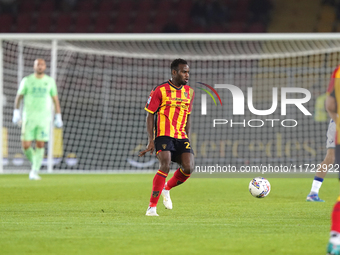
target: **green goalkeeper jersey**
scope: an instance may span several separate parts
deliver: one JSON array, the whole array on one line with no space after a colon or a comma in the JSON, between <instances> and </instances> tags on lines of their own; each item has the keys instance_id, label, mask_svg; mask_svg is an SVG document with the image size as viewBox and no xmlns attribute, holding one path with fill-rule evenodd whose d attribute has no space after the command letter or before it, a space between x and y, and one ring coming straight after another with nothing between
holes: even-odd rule
<instances>
[{"instance_id":1,"label":"green goalkeeper jersey","mask_svg":"<svg viewBox=\"0 0 340 255\"><path fill-rule=\"evenodd\" d=\"M43 123L50 122L51 118L51 111L52 97L57 95L57 89L55 81L53 78L45 74L42 78L36 78L34 74L24 77L20 84L18 94L24 96L23 122L29 121L35 123Z\"/></svg>"}]
</instances>

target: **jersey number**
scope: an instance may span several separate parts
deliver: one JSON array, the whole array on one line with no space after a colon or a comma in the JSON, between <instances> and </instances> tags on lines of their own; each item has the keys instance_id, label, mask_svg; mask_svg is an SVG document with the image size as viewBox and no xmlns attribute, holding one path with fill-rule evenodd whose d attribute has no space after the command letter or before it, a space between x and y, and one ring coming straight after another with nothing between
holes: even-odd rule
<instances>
[{"instance_id":1,"label":"jersey number","mask_svg":"<svg viewBox=\"0 0 340 255\"><path fill-rule=\"evenodd\" d=\"M186 143L186 149L191 149L190 144L189 142L184 142L185 145Z\"/></svg>"}]
</instances>

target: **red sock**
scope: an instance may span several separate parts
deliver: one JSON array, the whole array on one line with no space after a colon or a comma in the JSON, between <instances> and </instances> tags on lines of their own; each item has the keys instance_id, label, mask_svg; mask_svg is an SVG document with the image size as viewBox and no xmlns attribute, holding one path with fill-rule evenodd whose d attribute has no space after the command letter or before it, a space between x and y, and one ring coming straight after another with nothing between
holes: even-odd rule
<instances>
[{"instance_id":1,"label":"red sock","mask_svg":"<svg viewBox=\"0 0 340 255\"><path fill-rule=\"evenodd\" d=\"M167 190L171 190L170 189L183 183L190 177L190 174L185 174L181 168L178 168L175 172L173 176L167 183L165 186L166 191Z\"/></svg>"},{"instance_id":2,"label":"red sock","mask_svg":"<svg viewBox=\"0 0 340 255\"><path fill-rule=\"evenodd\" d=\"M340 197L339 197L337 202L334 206L332 213L332 222L331 231L335 231L340 233Z\"/></svg>"},{"instance_id":3,"label":"red sock","mask_svg":"<svg viewBox=\"0 0 340 255\"><path fill-rule=\"evenodd\" d=\"M160 196L165 184L165 181L168 174L165 173L160 170L158 170L153 180L153 185L152 192L149 205L151 207L156 207Z\"/></svg>"}]
</instances>

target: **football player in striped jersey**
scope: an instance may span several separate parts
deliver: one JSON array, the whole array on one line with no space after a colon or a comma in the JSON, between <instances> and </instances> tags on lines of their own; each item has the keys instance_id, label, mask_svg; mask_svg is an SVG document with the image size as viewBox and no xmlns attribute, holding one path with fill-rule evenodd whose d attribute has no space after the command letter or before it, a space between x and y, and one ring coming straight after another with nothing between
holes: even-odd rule
<instances>
[{"instance_id":1,"label":"football player in striped jersey","mask_svg":"<svg viewBox=\"0 0 340 255\"><path fill-rule=\"evenodd\" d=\"M194 169L194 154L190 142L190 119L194 97L194 90L187 84L189 80L189 67L186 61L182 59L176 59L171 64L171 70L172 78L169 80L155 87L151 92L145 107L147 112L146 123L148 135L148 143L147 147L144 151L140 152L139 156L143 156L149 151L151 155L155 150L160 166L153 180L153 186L149 206L146 213L147 216L157 216L156 207L161 194L163 197L163 203L167 209L172 209L172 203L169 192L171 188L175 187L183 183L187 180ZM179 167L175 172L172 178L165 182L170 169L171 161L179 163Z\"/></svg>"}]
</instances>

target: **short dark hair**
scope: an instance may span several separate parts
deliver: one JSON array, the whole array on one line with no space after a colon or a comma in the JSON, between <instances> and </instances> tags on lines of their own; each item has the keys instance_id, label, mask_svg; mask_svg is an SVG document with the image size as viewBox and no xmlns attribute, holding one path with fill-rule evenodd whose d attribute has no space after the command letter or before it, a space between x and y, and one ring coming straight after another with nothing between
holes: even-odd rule
<instances>
[{"instance_id":1,"label":"short dark hair","mask_svg":"<svg viewBox=\"0 0 340 255\"><path fill-rule=\"evenodd\" d=\"M179 64L183 64L187 65L187 61L186 61L183 59L177 58L179 59L175 59L171 64L171 71L174 70L178 71Z\"/></svg>"}]
</instances>

